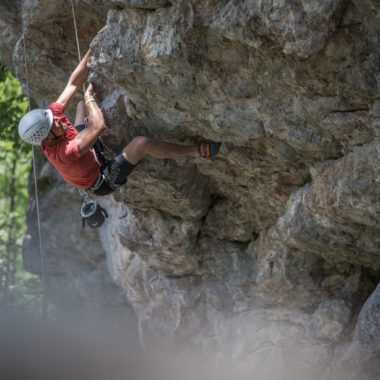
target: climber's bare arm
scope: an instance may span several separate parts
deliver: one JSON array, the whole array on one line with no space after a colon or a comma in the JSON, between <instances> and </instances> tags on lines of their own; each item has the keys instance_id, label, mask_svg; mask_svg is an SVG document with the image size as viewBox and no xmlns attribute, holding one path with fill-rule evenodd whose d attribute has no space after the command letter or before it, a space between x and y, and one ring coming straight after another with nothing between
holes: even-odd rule
<instances>
[{"instance_id":1,"label":"climber's bare arm","mask_svg":"<svg viewBox=\"0 0 380 380\"><path fill-rule=\"evenodd\" d=\"M70 76L69 80L65 88L59 97L58 96L57 102L61 104L65 107L67 107L76 93L82 86L86 79L89 73L89 69L87 66L87 61L89 57L90 57L92 53L90 49L89 49L86 54Z\"/></svg>"},{"instance_id":2,"label":"climber's bare arm","mask_svg":"<svg viewBox=\"0 0 380 380\"><path fill-rule=\"evenodd\" d=\"M75 138L79 151L80 155L82 155L92 148L100 134L104 131L105 127L104 119L100 109L97 105L95 101L88 102L90 100L93 99L94 93L94 89L92 83L90 83L86 90L84 98L87 103L88 113L88 126L78 134L77 134Z\"/></svg>"}]
</instances>

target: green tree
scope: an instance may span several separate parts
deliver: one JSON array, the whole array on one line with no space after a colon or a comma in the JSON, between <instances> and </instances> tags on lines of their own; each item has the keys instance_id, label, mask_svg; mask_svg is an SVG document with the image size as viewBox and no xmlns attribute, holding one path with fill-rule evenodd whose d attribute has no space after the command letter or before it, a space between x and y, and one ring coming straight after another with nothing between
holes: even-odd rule
<instances>
[{"instance_id":1,"label":"green tree","mask_svg":"<svg viewBox=\"0 0 380 380\"><path fill-rule=\"evenodd\" d=\"M26 231L25 212L28 202L28 179L31 169L32 151L30 145L21 143L17 129L19 120L24 115L28 108L28 98L22 94L20 85L0 60L0 189L1 193L0 204L0 300L3 309L31 312L38 312L41 306L42 291L40 279L24 270L21 251L22 241Z\"/></svg>"}]
</instances>

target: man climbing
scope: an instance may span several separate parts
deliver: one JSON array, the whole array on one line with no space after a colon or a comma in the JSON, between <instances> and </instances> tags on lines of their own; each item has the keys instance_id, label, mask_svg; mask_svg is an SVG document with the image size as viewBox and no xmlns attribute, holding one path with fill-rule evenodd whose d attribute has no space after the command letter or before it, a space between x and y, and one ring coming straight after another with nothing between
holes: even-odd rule
<instances>
[{"instance_id":1,"label":"man climbing","mask_svg":"<svg viewBox=\"0 0 380 380\"><path fill-rule=\"evenodd\" d=\"M66 182L95 195L108 195L126 182L128 176L135 166L144 156L149 155L158 158L203 157L211 157L218 153L220 143L199 143L193 146L184 146L151 139L147 137L139 136L132 139L114 159L108 162L102 162L94 151L93 147L99 137L106 127L103 116L94 98L94 86L90 83L85 92L83 101L78 104L74 127L66 117L64 112L74 96L84 83L89 73L87 61L91 54L90 49L73 72L65 88L56 101L50 104L46 110L36 109L29 112L20 120L18 131L23 141L35 145L41 145L44 153L48 159L55 167ZM79 132L80 128L84 123L85 113L85 104L88 110L88 126Z\"/></svg>"}]
</instances>

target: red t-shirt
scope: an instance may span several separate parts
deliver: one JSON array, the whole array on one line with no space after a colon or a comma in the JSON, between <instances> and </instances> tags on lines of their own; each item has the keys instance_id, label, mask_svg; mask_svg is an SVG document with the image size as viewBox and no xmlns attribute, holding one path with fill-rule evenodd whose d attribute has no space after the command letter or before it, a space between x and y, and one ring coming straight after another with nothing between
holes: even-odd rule
<instances>
[{"instance_id":1,"label":"red t-shirt","mask_svg":"<svg viewBox=\"0 0 380 380\"><path fill-rule=\"evenodd\" d=\"M42 149L47 158L51 162L61 175L65 181L77 187L85 189L91 186L95 181L99 173L100 167L97 163L92 149L80 156L78 147L75 138L78 133L64 114L65 107L59 103L53 102L48 107L53 113L53 115L59 117L63 123L67 124L69 127L65 134L65 139L54 146L49 147L42 144Z\"/></svg>"}]
</instances>

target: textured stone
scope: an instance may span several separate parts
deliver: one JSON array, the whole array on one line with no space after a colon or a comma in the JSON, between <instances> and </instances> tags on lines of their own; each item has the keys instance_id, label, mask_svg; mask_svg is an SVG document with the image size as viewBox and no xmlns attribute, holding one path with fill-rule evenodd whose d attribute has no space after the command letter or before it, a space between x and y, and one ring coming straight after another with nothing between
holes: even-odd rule
<instances>
[{"instance_id":1,"label":"textured stone","mask_svg":"<svg viewBox=\"0 0 380 380\"><path fill-rule=\"evenodd\" d=\"M327 338L332 340L337 341L350 321L351 313L350 305L347 305L343 300L335 299L332 300L326 299L319 305L313 316L312 324L314 324L314 328L320 338Z\"/></svg>"},{"instance_id":2,"label":"textured stone","mask_svg":"<svg viewBox=\"0 0 380 380\"><path fill-rule=\"evenodd\" d=\"M210 182L209 177L201 175L195 166L190 163L181 164L180 160L177 161L165 160L158 161L153 159L140 164L131 175L128 180L128 186L121 189L115 196L118 201L126 202L134 206L144 209L151 207L157 208L174 216L184 219L199 219L205 215L211 202L211 197L209 193L209 186Z\"/></svg>"},{"instance_id":3,"label":"textured stone","mask_svg":"<svg viewBox=\"0 0 380 380\"><path fill-rule=\"evenodd\" d=\"M239 40L254 47L263 38L268 38L281 46L286 54L295 54L301 57L306 58L322 49L328 39L336 28L343 9L344 2L340 0L335 0L320 2L315 0L307 1L274 1L270 0L242 2L238 0L230 0L220 11L216 16L211 26L220 31L229 38Z\"/></svg>"},{"instance_id":4,"label":"textured stone","mask_svg":"<svg viewBox=\"0 0 380 380\"><path fill-rule=\"evenodd\" d=\"M120 239L124 246L132 252L137 253L145 252L141 256L148 266L154 269L160 269L173 275L182 275L187 273L196 271L198 264L198 259L194 248L200 228L200 221L191 222L169 216L156 210L148 210L145 212L128 208L122 211L122 215L118 217L119 233Z\"/></svg>"},{"instance_id":5,"label":"textured stone","mask_svg":"<svg viewBox=\"0 0 380 380\"><path fill-rule=\"evenodd\" d=\"M353 340L344 357L344 359L351 361L357 374L364 373L370 376L376 376L380 371L380 312L380 285L378 285L376 289L366 302L359 315L358 320L353 337Z\"/></svg>"},{"instance_id":6,"label":"textured stone","mask_svg":"<svg viewBox=\"0 0 380 380\"><path fill-rule=\"evenodd\" d=\"M379 142L376 138L372 143L354 148L353 152L341 159L331 162L326 162L316 167L311 170L313 182L292 195L285 212L278 222L278 228L288 246L320 254L326 259L338 262L347 262L353 264L359 264L372 269L377 272L380 270L379 222L380 158Z\"/></svg>"},{"instance_id":7,"label":"textured stone","mask_svg":"<svg viewBox=\"0 0 380 380\"><path fill-rule=\"evenodd\" d=\"M129 7L147 9L156 9L163 6L167 6L171 5L171 2L166 0L111 0L111 2L116 4L117 5L123 5Z\"/></svg>"},{"instance_id":8,"label":"textured stone","mask_svg":"<svg viewBox=\"0 0 380 380\"><path fill-rule=\"evenodd\" d=\"M0 4L0 56L3 62L13 73L14 67L12 63L12 59L13 49L18 39L21 32L21 9L19 2L11 1L2 1Z\"/></svg>"},{"instance_id":9,"label":"textured stone","mask_svg":"<svg viewBox=\"0 0 380 380\"><path fill-rule=\"evenodd\" d=\"M90 44L94 54L89 61L98 102L102 107L108 127L102 138L111 151L117 152L133 137L142 135L189 145L201 139L223 141L219 156L207 161L197 158L174 160L143 159L130 176L126 185L109 197L98 199L111 216L98 233L86 230L54 251L48 261L51 295L66 287L95 305L104 304L96 295L107 282L101 282L106 263L112 279L123 290L138 320L140 342L146 347L191 347L202 353L211 353L224 363L232 359L239 368L264 374L272 369L281 377L290 368L299 376L309 374L323 380L332 371L343 378L361 379L368 357L377 353L374 339L366 352L358 341L373 330L364 320L377 317L376 307L365 306L354 334L355 319L380 279L380 242L379 238L380 186L378 98L380 94L378 0L244 1L240 0L110 1L85 0L76 6L82 50ZM58 95L77 60L69 2L27 0L25 17L32 94L41 106ZM50 225L63 229L73 225L74 217L67 210L80 205L67 204L75 195L46 165L42 170L38 184L43 194L58 192L64 206L59 206L46 195L42 214L47 247L57 247L61 237ZM9 63L13 51L14 70L25 85L22 46L13 6L3 1L12 17L1 17L2 23L9 23L10 46L0 45ZM25 260L29 269L38 272L35 230L31 220ZM360 372L345 367L345 355L353 335L354 356ZM56 221L50 209L61 209L62 218ZM379 378L371 361L372 379ZM74 268L71 274L64 268Z\"/></svg>"}]
</instances>

